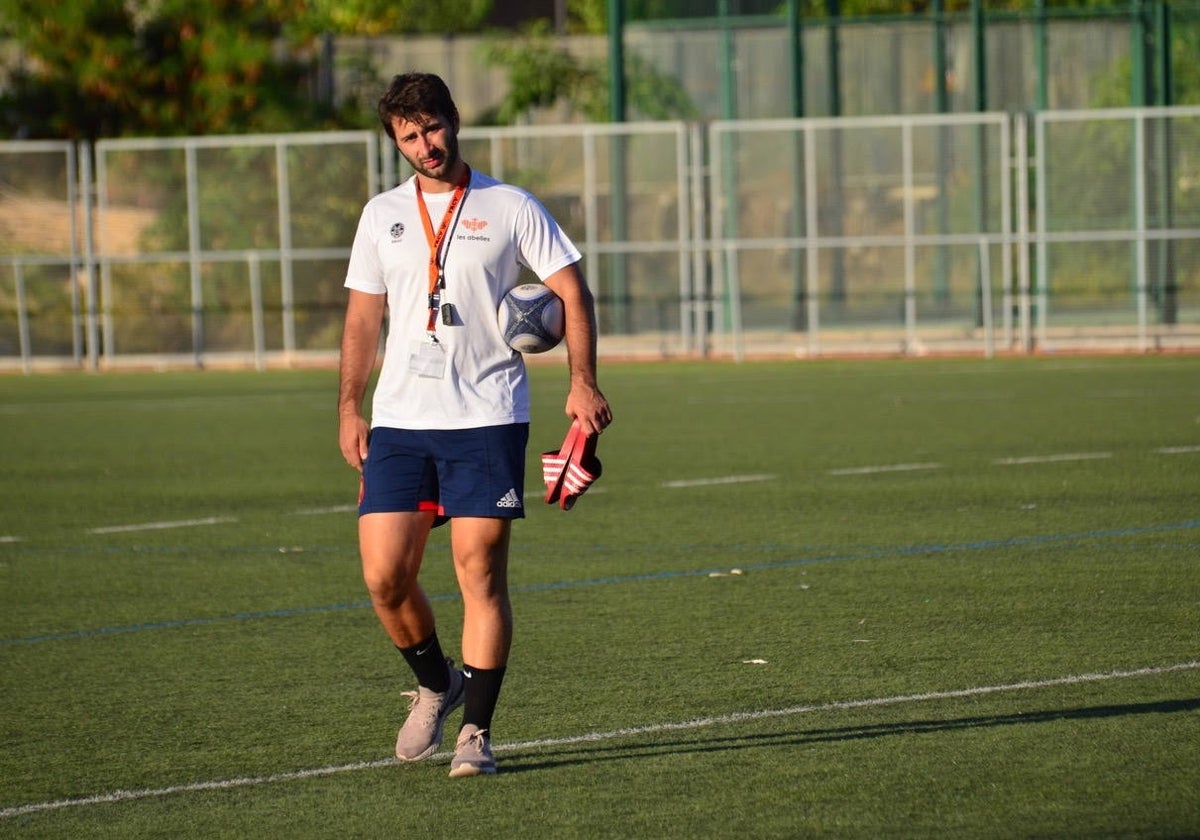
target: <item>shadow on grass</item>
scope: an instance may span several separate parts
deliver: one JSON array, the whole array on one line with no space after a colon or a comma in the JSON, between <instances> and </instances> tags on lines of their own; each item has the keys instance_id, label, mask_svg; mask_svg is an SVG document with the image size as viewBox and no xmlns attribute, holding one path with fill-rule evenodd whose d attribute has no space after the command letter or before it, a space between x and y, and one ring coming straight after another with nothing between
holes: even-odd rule
<instances>
[{"instance_id":1,"label":"shadow on grass","mask_svg":"<svg viewBox=\"0 0 1200 840\"><path fill-rule=\"evenodd\" d=\"M971 717L942 720L923 720L831 728L785 731L735 736L684 739L677 730L671 740L643 740L636 743L568 746L553 756L527 754L517 751L503 755L502 769L505 774L551 769L570 765L687 753L704 753L756 748L766 746L792 746L865 740L891 736L942 732L1076 720L1098 719L1151 714L1167 714L1200 710L1200 697L1135 704L1094 706L1072 709Z\"/></svg>"}]
</instances>

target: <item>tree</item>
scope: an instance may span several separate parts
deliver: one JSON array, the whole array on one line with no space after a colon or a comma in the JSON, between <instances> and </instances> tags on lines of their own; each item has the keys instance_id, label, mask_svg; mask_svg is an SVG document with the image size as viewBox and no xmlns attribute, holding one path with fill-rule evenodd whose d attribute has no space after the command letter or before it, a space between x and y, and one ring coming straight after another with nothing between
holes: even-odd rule
<instances>
[{"instance_id":1,"label":"tree","mask_svg":"<svg viewBox=\"0 0 1200 840\"><path fill-rule=\"evenodd\" d=\"M508 93L484 120L504 124L511 123L534 108L549 108L563 101L572 112L592 122L606 122L609 118L609 70L607 60L583 60L569 52L551 31L550 20L540 19L530 24L519 37L494 38L485 48L484 57L489 63L508 69ZM699 112L678 80L663 73L640 55L627 55L625 68L627 104L635 119L662 119L695 118ZM606 0L568 0L567 31L583 34L605 34L607 27Z\"/></svg>"},{"instance_id":2,"label":"tree","mask_svg":"<svg viewBox=\"0 0 1200 840\"><path fill-rule=\"evenodd\" d=\"M306 26L312 31L338 34L375 36L393 33L441 33L478 31L484 24L492 8L493 0L439 0L435 2L398 2L394 0L310 0Z\"/></svg>"},{"instance_id":3,"label":"tree","mask_svg":"<svg viewBox=\"0 0 1200 840\"><path fill-rule=\"evenodd\" d=\"M479 27L491 8L492 0L442 0L434 4L408 0L154 0L0 0L0 30L20 43L22 59L7 71L8 83L0 98L0 129L10 136L85 139L139 134L178 135L316 129L362 122L344 109L354 106L322 103L312 92L318 40L322 34L370 34L388 31L464 31Z\"/></svg>"},{"instance_id":4,"label":"tree","mask_svg":"<svg viewBox=\"0 0 1200 840\"><path fill-rule=\"evenodd\" d=\"M299 86L307 68L301 54L292 49L281 59L275 55L276 46L293 14L293 5L281 0L214 0L204 3L176 0L148 3L89 0L55 3L36 0L0 0L0 21L20 43L26 60L12 70L0 117L10 133L25 136L93 139L128 134L196 134L279 128L313 116Z\"/></svg>"}]
</instances>

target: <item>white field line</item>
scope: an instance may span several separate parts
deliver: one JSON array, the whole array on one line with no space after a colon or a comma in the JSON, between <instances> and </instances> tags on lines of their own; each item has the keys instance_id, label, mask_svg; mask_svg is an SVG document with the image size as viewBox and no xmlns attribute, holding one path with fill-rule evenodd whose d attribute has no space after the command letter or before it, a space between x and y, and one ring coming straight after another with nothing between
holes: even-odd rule
<instances>
[{"instance_id":1,"label":"white field line","mask_svg":"<svg viewBox=\"0 0 1200 840\"><path fill-rule=\"evenodd\" d=\"M1027 456L997 459L992 462L995 466L1003 466L1033 464L1065 462L1108 459L1114 455L1110 452L1095 452L1093 453L1068 453L1039 456Z\"/></svg>"},{"instance_id":2,"label":"white field line","mask_svg":"<svg viewBox=\"0 0 1200 840\"><path fill-rule=\"evenodd\" d=\"M0 543L14 543L23 541L23 538L19 536L0 536Z\"/></svg>"},{"instance_id":3,"label":"white field line","mask_svg":"<svg viewBox=\"0 0 1200 840\"><path fill-rule=\"evenodd\" d=\"M156 522L118 526L111 526L88 529L87 533L98 535L233 523L237 519L228 517L212 517L203 519ZM996 459L991 462L996 466L1002 466L1107 459L1114 456L1111 452L1071 453L1040 456L1026 456ZM747 474L689 480L677 480L662 482L661 487L671 489L748 483L775 480L778 476L774 474ZM944 465L937 462L908 463L831 469L826 474L833 476L867 475L884 473L941 469ZM357 511L355 503L296 510L287 515L308 516L349 513ZM1200 445L1157 448L1153 451L1159 454L1184 454L1200 452ZM22 542L24 537L0 535L0 544ZM603 493L605 488L592 488L592 495ZM525 491L527 495L536 495L542 488Z\"/></svg>"},{"instance_id":4,"label":"white field line","mask_svg":"<svg viewBox=\"0 0 1200 840\"><path fill-rule=\"evenodd\" d=\"M941 469L943 464L935 462L928 462L924 463L909 463L889 465L877 465L860 467L832 469L827 471L827 474L836 476L857 475L864 475L893 472L915 471Z\"/></svg>"},{"instance_id":5,"label":"white field line","mask_svg":"<svg viewBox=\"0 0 1200 840\"><path fill-rule=\"evenodd\" d=\"M287 515L298 516L309 516L331 514L337 514L354 512L358 510L358 505L354 504L344 504L324 507L303 509L294 511Z\"/></svg>"},{"instance_id":6,"label":"white field line","mask_svg":"<svg viewBox=\"0 0 1200 840\"><path fill-rule=\"evenodd\" d=\"M237 518L227 517L209 517L199 519L155 522L116 526L110 526L88 529L86 533L97 534L110 534L154 530L160 530L187 527L235 523Z\"/></svg>"},{"instance_id":7,"label":"white field line","mask_svg":"<svg viewBox=\"0 0 1200 840\"><path fill-rule=\"evenodd\" d=\"M747 475L734 475L719 477L688 480L677 480L662 482L661 487L673 489L758 482L774 480L777 476L773 474L751 474Z\"/></svg>"},{"instance_id":8,"label":"white field line","mask_svg":"<svg viewBox=\"0 0 1200 840\"><path fill-rule=\"evenodd\" d=\"M990 686L873 698L736 713L676 722L670 722L569 736L493 745L493 752L527 751L607 741L625 738L815 713L871 708L980 696L1004 692L1024 691L1157 675L1200 669L1200 660L1170 665L1076 675ZM270 775L198 782L153 789L121 790L99 795L0 808L0 819L77 807L141 800L186 793L233 789L336 775L391 766L398 763L394 758L383 759L285 772ZM447 759L451 753L444 751L433 755L434 759Z\"/></svg>"}]
</instances>

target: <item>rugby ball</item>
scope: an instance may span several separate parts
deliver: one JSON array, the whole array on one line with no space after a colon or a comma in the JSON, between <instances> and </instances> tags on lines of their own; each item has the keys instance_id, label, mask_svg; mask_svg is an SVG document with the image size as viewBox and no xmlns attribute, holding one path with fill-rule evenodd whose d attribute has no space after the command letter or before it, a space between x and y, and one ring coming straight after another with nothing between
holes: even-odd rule
<instances>
[{"instance_id":1,"label":"rugby ball","mask_svg":"<svg viewBox=\"0 0 1200 840\"><path fill-rule=\"evenodd\" d=\"M498 309L498 323L504 340L509 347L521 353L530 354L546 352L559 344L564 336L564 309L562 301L551 289L541 283L529 283L516 286L505 294Z\"/></svg>"}]
</instances>

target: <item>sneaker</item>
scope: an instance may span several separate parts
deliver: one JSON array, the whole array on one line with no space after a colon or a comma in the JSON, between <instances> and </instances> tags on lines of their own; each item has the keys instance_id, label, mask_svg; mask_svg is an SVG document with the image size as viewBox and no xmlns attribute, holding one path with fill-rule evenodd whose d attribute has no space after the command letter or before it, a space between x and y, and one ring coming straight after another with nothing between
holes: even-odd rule
<instances>
[{"instance_id":1,"label":"sneaker","mask_svg":"<svg viewBox=\"0 0 1200 840\"><path fill-rule=\"evenodd\" d=\"M464 726L457 739L454 757L451 762L449 777L454 778L496 773L497 768L491 751L488 730L479 728L472 724Z\"/></svg>"},{"instance_id":2,"label":"sneaker","mask_svg":"<svg viewBox=\"0 0 1200 840\"><path fill-rule=\"evenodd\" d=\"M421 686L414 692L404 692L403 696L410 697L409 715L399 731L396 744L396 758L403 762L415 762L426 758L433 754L442 743L444 720L455 709L463 703L465 681L461 671L455 668L451 659L446 659L450 675L450 684L446 692L438 693Z\"/></svg>"}]
</instances>

